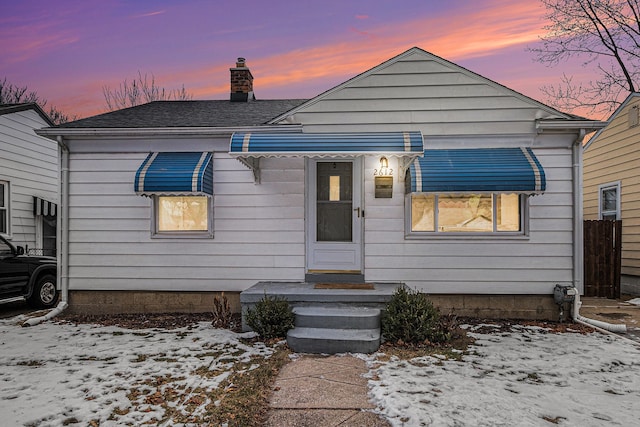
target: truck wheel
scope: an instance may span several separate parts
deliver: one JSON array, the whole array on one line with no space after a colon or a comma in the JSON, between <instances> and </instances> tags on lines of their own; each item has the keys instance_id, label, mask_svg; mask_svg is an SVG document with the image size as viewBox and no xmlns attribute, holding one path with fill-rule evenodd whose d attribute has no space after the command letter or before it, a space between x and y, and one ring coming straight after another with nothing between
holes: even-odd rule
<instances>
[{"instance_id":1,"label":"truck wheel","mask_svg":"<svg viewBox=\"0 0 640 427\"><path fill-rule=\"evenodd\" d=\"M58 299L58 293L55 276L47 274L38 278L35 285L31 296L28 301L30 305L45 308L49 308L55 305Z\"/></svg>"}]
</instances>

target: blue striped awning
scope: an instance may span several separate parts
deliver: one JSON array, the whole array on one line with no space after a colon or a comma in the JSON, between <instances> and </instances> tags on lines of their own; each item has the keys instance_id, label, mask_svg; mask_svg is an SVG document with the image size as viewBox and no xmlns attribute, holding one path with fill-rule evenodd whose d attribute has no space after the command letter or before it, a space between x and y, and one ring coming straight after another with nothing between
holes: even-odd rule
<instances>
[{"instance_id":1,"label":"blue striped awning","mask_svg":"<svg viewBox=\"0 0 640 427\"><path fill-rule=\"evenodd\" d=\"M546 188L545 173L540 163L530 148L515 148L469 149L430 149L424 151L424 156L415 160L409 168L411 177L411 192L442 193L514 193L537 194L543 193Z\"/></svg>"},{"instance_id":2,"label":"blue striped awning","mask_svg":"<svg viewBox=\"0 0 640 427\"><path fill-rule=\"evenodd\" d=\"M418 131L406 132L362 133L234 133L231 138L230 147L230 154L240 157L257 157L316 156L320 157L329 156L375 154L400 155L421 155L424 149L422 133Z\"/></svg>"},{"instance_id":3,"label":"blue striped awning","mask_svg":"<svg viewBox=\"0 0 640 427\"><path fill-rule=\"evenodd\" d=\"M136 194L143 195L213 195L213 165L211 152L156 152L149 154L136 172L134 186Z\"/></svg>"}]
</instances>

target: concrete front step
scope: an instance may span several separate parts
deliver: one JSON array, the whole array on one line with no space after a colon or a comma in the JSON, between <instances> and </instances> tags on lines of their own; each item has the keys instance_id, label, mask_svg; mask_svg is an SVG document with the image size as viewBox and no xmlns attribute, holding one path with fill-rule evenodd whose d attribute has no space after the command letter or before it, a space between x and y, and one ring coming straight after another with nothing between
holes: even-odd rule
<instances>
[{"instance_id":1,"label":"concrete front step","mask_svg":"<svg viewBox=\"0 0 640 427\"><path fill-rule=\"evenodd\" d=\"M401 283L382 283L372 282L374 289L315 289L315 283L303 282L274 282L262 281L241 292L240 300L243 307L254 305L266 296L274 296L287 299L292 306L323 304L353 304L363 306L382 306L389 301L397 288L405 285Z\"/></svg>"},{"instance_id":2,"label":"concrete front step","mask_svg":"<svg viewBox=\"0 0 640 427\"><path fill-rule=\"evenodd\" d=\"M380 343L380 329L343 329L311 328L297 327L288 331L287 338L287 342L290 348L295 352L308 353L325 353L330 354L351 352L352 353L372 353L378 350Z\"/></svg>"},{"instance_id":3,"label":"concrete front step","mask_svg":"<svg viewBox=\"0 0 640 427\"><path fill-rule=\"evenodd\" d=\"M295 327L312 328L341 329L376 329L380 328L380 320L381 310L376 308L351 306L337 307L309 306L305 307L295 307L293 311L295 315Z\"/></svg>"}]
</instances>

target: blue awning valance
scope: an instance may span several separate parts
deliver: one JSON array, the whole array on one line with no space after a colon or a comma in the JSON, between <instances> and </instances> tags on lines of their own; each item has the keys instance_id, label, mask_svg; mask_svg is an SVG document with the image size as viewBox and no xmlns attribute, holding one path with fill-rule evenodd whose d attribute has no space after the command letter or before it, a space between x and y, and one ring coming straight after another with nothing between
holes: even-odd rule
<instances>
[{"instance_id":1,"label":"blue awning valance","mask_svg":"<svg viewBox=\"0 0 640 427\"><path fill-rule=\"evenodd\" d=\"M256 182L260 182L260 158L267 157L310 157L331 158L350 157L364 155L381 155L402 157L403 169L416 157L422 155L424 149L422 133L418 131L408 131L404 132L358 133L234 133L231 138L229 153L252 170Z\"/></svg>"},{"instance_id":2,"label":"blue awning valance","mask_svg":"<svg viewBox=\"0 0 640 427\"><path fill-rule=\"evenodd\" d=\"M382 133L234 133L231 138L230 149L230 154L238 156L259 157L312 156L324 157L322 156L377 154L420 155L424 149L423 144L423 138L421 132L386 132Z\"/></svg>"},{"instance_id":3,"label":"blue awning valance","mask_svg":"<svg viewBox=\"0 0 640 427\"><path fill-rule=\"evenodd\" d=\"M546 188L545 173L540 163L530 148L515 148L469 149L432 149L424 151L424 156L415 160L409 168L411 177L410 186L410 192L443 193L512 193L539 194L544 192Z\"/></svg>"},{"instance_id":4,"label":"blue awning valance","mask_svg":"<svg viewBox=\"0 0 640 427\"><path fill-rule=\"evenodd\" d=\"M213 195L213 165L211 152L157 152L149 154L136 172L134 186L135 192L140 195Z\"/></svg>"}]
</instances>

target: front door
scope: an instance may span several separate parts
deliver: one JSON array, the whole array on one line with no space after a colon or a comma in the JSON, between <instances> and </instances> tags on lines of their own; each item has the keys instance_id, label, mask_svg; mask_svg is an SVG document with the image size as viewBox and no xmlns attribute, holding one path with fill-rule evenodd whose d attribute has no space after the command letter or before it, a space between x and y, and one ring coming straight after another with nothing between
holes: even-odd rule
<instances>
[{"instance_id":1,"label":"front door","mask_svg":"<svg viewBox=\"0 0 640 427\"><path fill-rule=\"evenodd\" d=\"M307 271L312 272L362 272L362 221L364 214L361 204L362 159L319 160L309 159L307 182L308 186L307 223Z\"/></svg>"}]
</instances>

